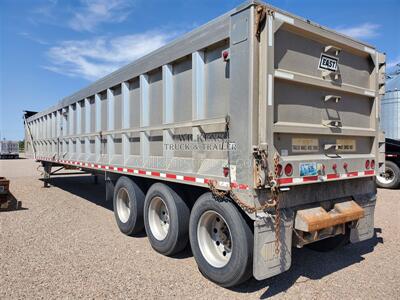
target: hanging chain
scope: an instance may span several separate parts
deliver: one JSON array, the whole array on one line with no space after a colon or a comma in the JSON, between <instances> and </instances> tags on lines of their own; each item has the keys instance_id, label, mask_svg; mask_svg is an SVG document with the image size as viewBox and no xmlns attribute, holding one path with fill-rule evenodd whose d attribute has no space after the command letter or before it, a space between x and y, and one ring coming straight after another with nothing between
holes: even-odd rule
<instances>
[{"instance_id":1,"label":"hanging chain","mask_svg":"<svg viewBox=\"0 0 400 300\"><path fill-rule=\"evenodd\" d=\"M215 186L215 181L210 180L208 184L211 192L218 199L223 199L227 197L235 201L235 203L245 211L251 214L256 212L259 211L263 211L268 208L271 208L276 206L276 202L272 201L267 201L262 205L259 207L254 206L250 205L243 201L235 194L234 194L232 190L224 191L218 190Z\"/></svg>"},{"instance_id":2,"label":"hanging chain","mask_svg":"<svg viewBox=\"0 0 400 300\"><path fill-rule=\"evenodd\" d=\"M216 188L216 181L210 180L208 183L211 192L216 199L223 199L227 197L231 199L241 208L245 211L251 214L259 211L263 211L269 208L275 208L275 225L275 251L276 255L279 254L280 244L280 226L281 218L279 206L279 184L277 179L279 175L279 170L278 166L279 162L279 156L277 153L274 158L274 171L268 173L268 180L271 192L271 199L267 200L264 204L258 207L254 205L250 205L239 198L231 189L227 191L221 191ZM266 157L262 158L266 160Z\"/></svg>"},{"instance_id":3,"label":"hanging chain","mask_svg":"<svg viewBox=\"0 0 400 300\"><path fill-rule=\"evenodd\" d=\"M279 163L279 157L276 153L274 159L274 175L275 184L271 189L271 193L272 197L271 197L275 202L275 254L277 255L279 254L280 246L280 227L281 219L280 210L279 183L277 179L280 175L279 172L280 172L278 167Z\"/></svg>"}]
</instances>

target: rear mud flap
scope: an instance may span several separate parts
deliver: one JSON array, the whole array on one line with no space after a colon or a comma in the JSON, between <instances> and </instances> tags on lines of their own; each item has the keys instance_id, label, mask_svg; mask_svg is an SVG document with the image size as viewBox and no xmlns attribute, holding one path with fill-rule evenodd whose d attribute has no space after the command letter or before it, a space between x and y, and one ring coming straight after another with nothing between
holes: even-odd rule
<instances>
[{"instance_id":1,"label":"rear mud flap","mask_svg":"<svg viewBox=\"0 0 400 300\"><path fill-rule=\"evenodd\" d=\"M359 204L364 210L364 217L358 220L354 228L351 229L350 234L350 242L355 243L363 241L372 238L374 235L374 213L376 201L370 201L372 202L367 202Z\"/></svg>"},{"instance_id":2,"label":"rear mud flap","mask_svg":"<svg viewBox=\"0 0 400 300\"><path fill-rule=\"evenodd\" d=\"M279 248L279 253L275 253L275 230L274 221L266 215L260 215L254 223L254 248L253 271L254 277L258 280L262 280L276 275L288 270L291 265L292 231L293 233L293 220L294 214L292 210L282 209L281 214L280 239Z\"/></svg>"}]
</instances>

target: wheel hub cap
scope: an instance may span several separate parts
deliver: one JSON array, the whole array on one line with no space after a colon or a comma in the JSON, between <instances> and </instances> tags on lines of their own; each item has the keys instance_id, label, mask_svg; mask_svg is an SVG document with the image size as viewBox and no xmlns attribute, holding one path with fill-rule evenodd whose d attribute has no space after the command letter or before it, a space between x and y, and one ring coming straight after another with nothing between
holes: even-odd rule
<instances>
[{"instance_id":1,"label":"wheel hub cap","mask_svg":"<svg viewBox=\"0 0 400 300\"><path fill-rule=\"evenodd\" d=\"M377 180L382 183L385 184L389 184L393 181L395 176L393 171L390 169L386 169L384 176L377 176Z\"/></svg>"},{"instance_id":2,"label":"wheel hub cap","mask_svg":"<svg viewBox=\"0 0 400 300\"><path fill-rule=\"evenodd\" d=\"M118 216L120 220L122 223L126 223L128 221L130 213L130 204L128 192L125 188L122 188L118 191L117 196L117 200L116 202L117 206L117 210Z\"/></svg>"},{"instance_id":3,"label":"wheel hub cap","mask_svg":"<svg viewBox=\"0 0 400 300\"><path fill-rule=\"evenodd\" d=\"M164 240L168 234L170 221L168 208L163 200L159 197L154 197L151 201L149 206L148 215L150 229L154 237L158 240Z\"/></svg>"},{"instance_id":4,"label":"wheel hub cap","mask_svg":"<svg viewBox=\"0 0 400 300\"><path fill-rule=\"evenodd\" d=\"M229 262L232 252L232 240L230 230L225 220L221 215L214 211L206 211L201 216L198 223L197 232L198 244L203 256L209 264L217 268L222 268Z\"/></svg>"}]
</instances>

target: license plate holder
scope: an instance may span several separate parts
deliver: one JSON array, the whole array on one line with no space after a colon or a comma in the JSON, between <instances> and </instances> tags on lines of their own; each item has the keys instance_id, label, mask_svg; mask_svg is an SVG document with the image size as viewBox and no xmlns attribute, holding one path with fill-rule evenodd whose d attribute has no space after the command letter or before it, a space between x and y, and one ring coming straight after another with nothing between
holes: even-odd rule
<instances>
[{"instance_id":1,"label":"license plate holder","mask_svg":"<svg viewBox=\"0 0 400 300\"><path fill-rule=\"evenodd\" d=\"M313 176L318 175L318 171L317 164L316 162L307 162L305 163L300 163L299 166L299 172L301 177L308 176Z\"/></svg>"}]
</instances>

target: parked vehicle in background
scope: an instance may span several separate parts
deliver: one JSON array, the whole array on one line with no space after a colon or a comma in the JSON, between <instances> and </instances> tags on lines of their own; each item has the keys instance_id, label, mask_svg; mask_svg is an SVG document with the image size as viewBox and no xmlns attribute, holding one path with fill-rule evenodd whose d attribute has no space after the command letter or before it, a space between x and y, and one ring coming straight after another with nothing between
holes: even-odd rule
<instances>
[{"instance_id":1,"label":"parked vehicle in background","mask_svg":"<svg viewBox=\"0 0 400 300\"><path fill-rule=\"evenodd\" d=\"M253 276L260 280L282 273L291 267L292 247L311 246L315 249L326 251L347 243L356 243L373 237L376 196L375 177L378 163L378 104L384 89L385 55L370 46L260 2L249 1L173 42L122 68L68 97L46 110L26 118L27 152L43 164L46 184L54 167L73 166L89 173L105 175L108 196L113 199L116 222L121 232L132 236L145 229L152 248L165 255L173 255L184 249L189 241L201 274L224 287L236 285Z\"/></svg>"},{"instance_id":2,"label":"parked vehicle in background","mask_svg":"<svg viewBox=\"0 0 400 300\"><path fill-rule=\"evenodd\" d=\"M0 159L15 159L19 158L19 142L17 141L11 141L4 140L0 141Z\"/></svg>"},{"instance_id":3,"label":"parked vehicle in background","mask_svg":"<svg viewBox=\"0 0 400 300\"><path fill-rule=\"evenodd\" d=\"M385 140L385 145L386 149L385 154L385 173L381 174L376 177L376 181L378 186L384 188L396 188L400 187L400 140L387 138Z\"/></svg>"}]
</instances>

